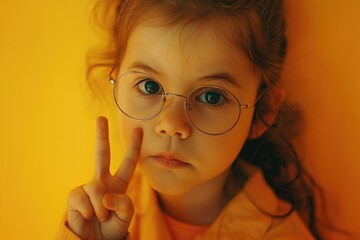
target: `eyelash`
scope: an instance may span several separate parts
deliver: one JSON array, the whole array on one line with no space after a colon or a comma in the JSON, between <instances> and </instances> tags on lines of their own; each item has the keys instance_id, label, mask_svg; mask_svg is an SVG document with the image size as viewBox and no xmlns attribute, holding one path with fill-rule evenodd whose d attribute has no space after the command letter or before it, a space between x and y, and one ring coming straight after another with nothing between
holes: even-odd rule
<instances>
[{"instance_id":1,"label":"eyelash","mask_svg":"<svg viewBox=\"0 0 360 240\"><path fill-rule=\"evenodd\" d=\"M144 97L151 97L155 95L160 95L158 94L147 94L143 91L141 90L139 85L143 83L146 83L148 81L152 81L158 84L160 88L160 89L163 94L163 90L160 84L159 85L156 80L149 78L145 78L147 79L141 79L136 81L133 88L135 89L138 94Z\"/></svg>"},{"instance_id":2,"label":"eyelash","mask_svg":"<svg viewBox=\"0 0 360 240\"><path fill-rule=\"evenodd\" d=\"M201 103L208 107L213 108L220 108L226 106L224 105L230 102L228 97L226 97L227 94L219 89L213 88L206 88L199 94L194 98L199 101ZM203 101L198 100L199 97L209 92L213 92L219 94L220 96L220 103L212 104L208 103L204 103Z\"/></svg>"},{"instance_id":3,"label":"eyelash","mask_svg":"<svg viewBox=\"0 0 360 240\"><path fill-rule=\"evenodd\" d=\"M208 87L204 87L199 94L197 94L194 98L195 101L197 101L205 106L209 108L220 108L225 107L226 104L231 102L228 97L225 96L228 95L228 94L220 89ZM137 93L138 94L142 97L147 98L149 98L160 95L159 93L151 94L146 94L145 89L145 91L141 90L140 86L143 82L144 84L148 81L152 81L158 84L162 95L164 91L161 85L155 80L151 78L145 78L147 79L142 79L136 80L133 87ZM205 102L206 100L203 101L199 99L200 97L208 92L212 92L216 93L220 95L220 103L210 104L212 103L207 103Z\"/></svg>"}]
</instances>

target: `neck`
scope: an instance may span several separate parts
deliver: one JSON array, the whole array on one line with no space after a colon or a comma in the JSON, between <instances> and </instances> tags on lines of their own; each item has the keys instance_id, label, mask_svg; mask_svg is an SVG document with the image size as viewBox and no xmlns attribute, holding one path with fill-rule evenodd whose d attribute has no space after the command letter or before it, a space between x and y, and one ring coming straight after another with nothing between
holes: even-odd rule
<instances>
[{"instance_id":1,"label":"neck","mask_svg":"<svg viewBox=\"0 0 360 240\"><path fill-rule=\"evenodd\" d=\"M228 170L215 178L199 185L187 192L180 195L169 195L158 193L159 200L161 208L165 213L178 220L184 222L197 225L210 225L217 217L230 199L224 192L224 186L227 181L229 170Z\"/></svg>"}]
</instances>

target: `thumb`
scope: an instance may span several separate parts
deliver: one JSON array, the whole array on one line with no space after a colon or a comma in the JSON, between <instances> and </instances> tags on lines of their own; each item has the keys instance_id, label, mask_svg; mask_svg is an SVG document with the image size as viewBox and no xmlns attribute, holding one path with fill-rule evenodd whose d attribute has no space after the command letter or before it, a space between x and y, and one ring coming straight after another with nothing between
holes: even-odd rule
<instances>
[{"instance_id":1,"label":"thumb","mask_svg":"<svg viewBox=\"0 0 360 240\"><path fill-rule=\"evenodd\" d=\"M132 201L128 195L122 194L117 194L109 193L103 196L103 203L104 207L115 212L119 219L125 222L130 222L133 216L134 212L134 207Z\"/></svg>"}]
</instances>

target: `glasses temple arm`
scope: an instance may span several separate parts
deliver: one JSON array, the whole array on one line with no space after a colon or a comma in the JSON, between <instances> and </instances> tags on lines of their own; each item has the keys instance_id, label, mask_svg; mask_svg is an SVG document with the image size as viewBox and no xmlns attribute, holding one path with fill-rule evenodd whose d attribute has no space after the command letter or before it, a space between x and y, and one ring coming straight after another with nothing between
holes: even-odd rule
<instances>
[{"instance_id":1,"label":"glasses temple arm","mask_svg":"<svg viewBox=\"0 0 360 240\"><path fill-rule=\"evenodd\" d=\"M255 106L257 103L261 98L264 94L266 90L266 86L263 91L262 90L261 94L259 94L255 101L251 104L242 104L241 107L245 109L248 108Z\"/></svg>"},{"instance_id":2,"label":"glasses temple arm","mask_svg":"<svg viewBox=\"0 0 360 240\"><path fill-rule=\"evenodd\" d=\"M115 79L113 78L112 74L114 71L116 67L116 65L114 65L111 70L108 77L109 82L113 84L115 83Z\"/></svg>"}]
</instances>

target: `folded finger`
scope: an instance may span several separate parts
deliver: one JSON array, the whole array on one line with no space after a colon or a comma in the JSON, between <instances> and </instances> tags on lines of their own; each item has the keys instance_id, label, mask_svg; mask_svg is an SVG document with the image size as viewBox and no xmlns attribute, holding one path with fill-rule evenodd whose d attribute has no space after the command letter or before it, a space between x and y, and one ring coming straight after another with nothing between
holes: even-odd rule
<instances>
[{"instance_id":1,"label":"folded finger","mask_svg":"<svg viewBox=\"0 0 360 240\"><path fill-rule=\"evenodd\" d=\"M104 196L106 193L106 189L104 185L99 181L94 181L89 184L84 185L83 188L90 200L92 206L99 221L104 221L108 219L109 213L107 209L103 206L102 200Z\"/></svg>"},{"instance_id":2,"label":"folded finger","mask_svg":"<svg viewBox=\"0 0 360 240\"><path fill-rule=\"evenodd\" d=\"M103 199L103 203L106 208L115 212L119 219L124 222L130 222L133 216L134 212L134 207L132 202L129 196L124 194L106 194Z\"/></svg>"},{"instance_id":3,"label":"folded finger","mask_svg":"<svg viewBox=\"0 0 360 240\"><path fill-rule=\"evenodd\" d=\"M75 212L79 212L84 219L90 220L93 218L94 212L90 199L83 189L79 187L74 189L69 193L68 199L68 203L69 217L71 217L72 213Z\"/></svg>"}]
</instances>

